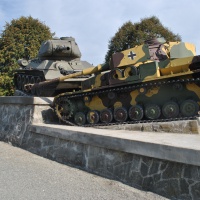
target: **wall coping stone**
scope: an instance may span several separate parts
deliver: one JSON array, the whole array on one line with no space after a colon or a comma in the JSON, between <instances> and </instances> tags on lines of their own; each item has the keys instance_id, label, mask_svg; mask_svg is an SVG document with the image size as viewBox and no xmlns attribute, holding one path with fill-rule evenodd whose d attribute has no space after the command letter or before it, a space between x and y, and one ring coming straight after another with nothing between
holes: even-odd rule
<instances>
[{"instance_id":1,"label":"wall coping stone","mask_svg":"<svg viewBox=\"0 0 200 200\"><path fill-rule=\"evenodd\" d=\"M200 166L200 135L185 134L165 133L140 132L138 131L114 130L106 130L91 128L79 127L62 125L40 124L33 124L29 126L29 131L40 134L62 139L100 147L130 153L151 157L166 160L187 164Z\"/></svg>"}]
</instances>

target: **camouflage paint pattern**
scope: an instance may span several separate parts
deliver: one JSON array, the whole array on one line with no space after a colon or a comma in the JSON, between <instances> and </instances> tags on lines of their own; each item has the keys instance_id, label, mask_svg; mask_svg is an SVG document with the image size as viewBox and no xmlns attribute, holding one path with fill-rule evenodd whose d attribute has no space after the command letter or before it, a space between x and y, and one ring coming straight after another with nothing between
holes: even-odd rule
<instances>
[{"instance_id":1,"label":"camouflage paint pattern","mask_svg":"<svg viewBox=\"0 0 200 200\"><path fill-rule=\"evenodd\" d=\"M156 79L163 79L168 78L168 74L171 77L181 76L181 73L190 74L194 73L189 69L190 65L194 63L195 53L195 49L194 45L188 43L178 42L170 42L168 46L169 47L168 51L170 55L177 56L181 56L174 59L168 58L160 62L156 61L150 60L150 55L148 45L146 44L117 53L112 56L110 66L111 70L105 74L106 73L102 73L95 76L97 77L92 77L91 80L87 79L83 84L83 89L100 88L98 87L104 86L105 80L106 78L109 86L117 84L115 85L130 83L130 82L135 83L148 81ZM138 74L129 74L131 68L136 71L139 71ZM98 66L99 71L102 71L100 66ZM90 82L87 87L87 81ZM90 68L86 70L91 71ZM129 56L132 55L132 57Z\"/></svg>"},{"instance_id":2,"label":"camouflage paint pattern","mask_svg":"<svg viewBox=\"0 0 200 200\"><path fill-rule=\"evenodd\" d=\"M114 99L109 99L108 97L108 93L110 92L103 94L105 95L93 95L90 101L85 103L85 105L88 109L89 110L96 110L100 111L106 108L110 108L113 109L117 107L123 107L128 108L132 105L139 104L143 106L153 103L158 104L161 108L164 103L165 103L169 101L175 101L179 103L180 104L185 100L189 99L193 99L194 100L200 104L200 87L198 84L192 83L181 83L181 89L177 88L176 87L176 83L172 84L170 84L158 86L151 86L143 87L141 92L140 89L142 88L138 88L134 90L126 92L116 92L115 97Z\"/></svg>"},{"instance_id":3,"label":"camouflage paint pattern","mask_svg":"<svg viewBox=\"0 0 200 200\"><path fill-rule=\"evenodd\" d=\"M82 90L72 93L72 97L67 93L62 94L55 98L54 102L62 96L68 98L76 108L77 101L82 101L82 108L77 111L73 110L73 116L77 121L76 112L81 112L89 117L89 123L97 123L99 116L101 122L101 115L103 110L108 109L109 111L103 116L108 119L111 112L115 120L129 120L131 108L134 107L134 115L141 111L145 118L149 119L181 117L191 117L191 115L195 115L199 112L200 98L200 57L195 55L195 45L181 42L160 43L159 41L150 42L121 52L115 53L112 57L109 65L99 65L94 68L89 68L82 71L82 74L92 74L94 75L81 83Z\"/></svg>"}]
</instances>

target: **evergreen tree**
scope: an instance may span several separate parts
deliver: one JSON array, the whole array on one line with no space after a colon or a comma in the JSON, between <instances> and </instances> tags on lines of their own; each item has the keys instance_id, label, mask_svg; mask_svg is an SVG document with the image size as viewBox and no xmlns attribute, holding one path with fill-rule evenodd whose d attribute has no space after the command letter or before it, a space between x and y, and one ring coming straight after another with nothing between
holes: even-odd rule
<instances>
[{"instance_id":1,"label":"evergreen tree","mask_svg":"<svg viewBox=\"0 0 200 200\"><path fill-rule=\"evenodd\" d=\"M175 34L167 28L162 25L162 24L157 17L153 16L149 18L147 18L141 19L141 21L133 24L131 21L129 21L123 24L118 30L114 36L110 40L108 45L108 49L107 53L105 57L105 62L109 62L109 60L111 56L114 52L117 52L142 44L145 40L150 39L156 37L163 37L168 41L181 41L181 37L177 34Z\"/></svg>"},{"instance_id":2,"label":"evergreen tree","mask_svg":"<svg viewBox=\"0 0 200 200\"><path fill-rule=\"evenodd\" d=\"M14 71L19 67L17 63L18 59L23 58L29 59L37 56L38 51L41 44L43 40L51 39L54 34L50 32L50 28L40 21L29 16L30 17L21 17L18 19L14 19L9 23L6 22L5 28L2 32L0 36L0 95L12 95L14 91L13 80Z\"/></svg>"}]
</instances>

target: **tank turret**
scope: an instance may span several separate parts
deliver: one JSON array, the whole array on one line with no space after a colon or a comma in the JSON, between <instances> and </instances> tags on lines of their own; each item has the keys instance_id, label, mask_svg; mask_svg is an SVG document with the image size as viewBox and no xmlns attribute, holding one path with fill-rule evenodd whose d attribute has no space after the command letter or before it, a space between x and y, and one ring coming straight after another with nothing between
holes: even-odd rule
<instances>
[{"instance_id":1,"label":"tank turret","mask_svg":"<svg viewBox=\"0 0 200 200\"><path fill-rule=\"evenodd\" d=\"M70 60L78 58L81 58L81 53L77 44L76 43L74 38L72 37L62 37L59 39L49 40L42 42L41 46L38 53L38 58L42 60L48 59L55 60Z\"/></svg>"},{"instance_id":2,"label":"tank turret","mask_svg":"<svg viewBox=\"0 0 200 200\"><path fill-rule=\"evenodd\" d=\"M17 92L18 91L26 92L23 85L29 84L33 84L38 83L44 81L48 81L61 76L78 72L93 66L91 64L85 61L81 61L81 53L77 44L73 37L61 37L60 39L56 38L51 40L43 41L39 50L37 58L29 60L24 59L20 59L18 62L20 69L16 70L15 76L14 77L14 81ZM56 86L48 85L50 86L44 90L46 91L38 90L31 90L31 95L38 96L53 96L61 92L68 92L77 90L81 87L81 83L87 76L80 76L73 79L69 79L66 81L59 82Z\"/></svg>"}]
</instances>

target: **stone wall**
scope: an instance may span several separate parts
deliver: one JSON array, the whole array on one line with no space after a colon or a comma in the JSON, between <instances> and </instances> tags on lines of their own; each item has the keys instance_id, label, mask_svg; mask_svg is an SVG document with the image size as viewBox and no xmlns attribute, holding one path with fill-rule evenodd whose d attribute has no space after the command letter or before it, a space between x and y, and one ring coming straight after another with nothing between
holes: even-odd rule
<instances>
[{"instance_id":1,"label":"stone wall","mask_svg":"<svg viewBox=\"0 0 200 200\"><path fill-rule=\"evenodd\" d=\"M0 97L0 139L4 141L10 142L16 145L21 145L24 135L27 131L28 124L29 125L33 123L58 123L58 120L50 106L52 102L52 98L44 98L24 97Z\"/></svg>"},{"instance_id":2,"label":"stone wall","mask_svg":"<svg viewBox=\"0 0 200 200\"><path fill-rule=\"evenodd\" d=\"M93 173L104 177L122 182L136 188L153 192L171 199L179 199L196 200L200 198L199 192L200 190L200 167L197 166L163 160L154 158L110 149L109 146L106 148L90 145L62 139L32 132L22 145L22 147L34 153L67 165L74 166L91 173Z\"/></svg>"},{"instance_id":3,"label":"stone wall","mask_svg":"<svg viewBox=\"0 0 200 200\"><path fill-rule=\"evenodd\" d=\"M199 135L195 134L183 134L145 133L133 131L129 131L98 129L65 126L59 125L51 125L59 122L51 108L52 99L48 98L16 97L0 97L0 140L8 142L34 153L67 165L77 167L81 169L101 176L119 181L134 187L156 193L171 199L189 199L193 200L200 199L200 140Z\"/></svg>"}]
</instances>

